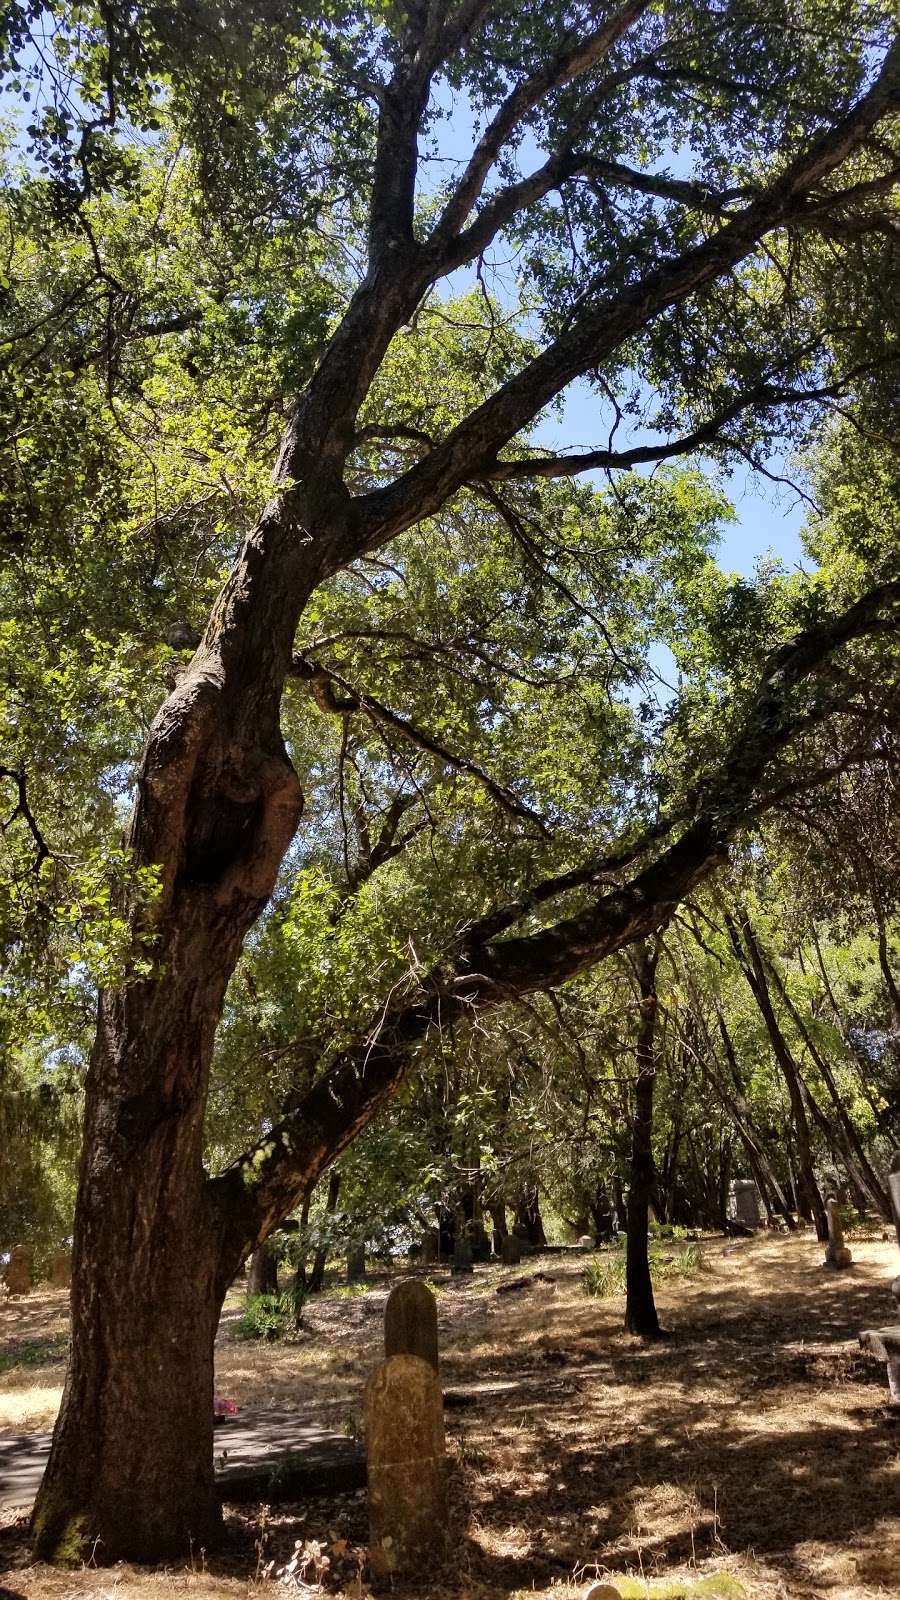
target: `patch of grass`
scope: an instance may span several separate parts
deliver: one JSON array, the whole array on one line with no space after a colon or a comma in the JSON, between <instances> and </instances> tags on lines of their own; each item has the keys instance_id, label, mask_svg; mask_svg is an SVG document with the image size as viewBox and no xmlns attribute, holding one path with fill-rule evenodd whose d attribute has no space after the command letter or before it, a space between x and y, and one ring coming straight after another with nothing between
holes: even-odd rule
<instances>
[{"instance_id":1,"label":"patch of grass","mask_svg":"<svg viewBox=\"0 0 900 1600\"><path fill-rule=\"evenodd\" d=\"M369 1285L364 1282L354 1282L334 1287L326 1291L322 1298L329 1300L342 1300L354 1298L369 1293Z\"/></svg>"},{"instance_id":2,"label":"patch of grass","mask_svg":"<svg viewBox=\"0 0 900 1600\"><path fill-rule=\"evenodd\" d=\"M587 1262L583 1272L584 1291L594 1298L607 1298L624 1292L626 1279L626 1258L624 1244L596 1257ZM705 1261L701 1245L690 1243L673 1254L665 1254L652 1247L649 1254L651 1277L655 1284L673 1279L688 1278L705 1269Z\"/></svg>"},{"instance_id":3,"label":"patch of grass","mask_svg":"<svg viewBox=\"0 0 900 1600\"><path fill-rule=\"evenodd\" d=\"M12 1348L0 1354L0 1374L12 1371L20 1367L30 1367L46 1365L67 1358L69 1341L67 1334L58 1334L47 1339L34 1338L17 1341Z\"/></svg>"}]
</instances>

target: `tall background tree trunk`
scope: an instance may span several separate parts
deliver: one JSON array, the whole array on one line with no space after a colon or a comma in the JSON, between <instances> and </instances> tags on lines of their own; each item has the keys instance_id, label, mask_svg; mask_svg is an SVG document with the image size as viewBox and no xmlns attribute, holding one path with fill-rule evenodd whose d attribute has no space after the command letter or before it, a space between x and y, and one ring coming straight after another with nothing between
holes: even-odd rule
<instances>
[{"instance_id":1,"label":"tall background tree trunk","mask_svg":"<svg viewBox=\"0 0 900 1600\"><path fill-rule=\"evenodd\" d=\"M655 1038L657 1003L655 981L659 947L645 942L637 948L635 963L640 1006L636 1052L637 1070L627 1206L626 1285L625 1327L629 1332L645 1337L659 1337L661 1332L655 1305L649 1262L649 1210L653 1176L652 1136L653 1126L653 1101L656 1070Z\"/></svg>"}]
</instances>

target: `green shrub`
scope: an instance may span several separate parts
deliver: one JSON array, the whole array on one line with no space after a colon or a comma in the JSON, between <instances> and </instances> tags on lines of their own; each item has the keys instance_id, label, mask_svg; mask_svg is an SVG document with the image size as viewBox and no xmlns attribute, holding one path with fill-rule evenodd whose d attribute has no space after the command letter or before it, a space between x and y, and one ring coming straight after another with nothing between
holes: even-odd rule
<instances>
[{"instance_id":1,"label":"green shrub","mask_svg":"<svg viewBox=\"0 0 900 1600\"><path fill-rule=\"evenodd\" d=\"M277 1294L265 1294L251 1297L235 1329L238 1338L272 1341L283 1339L295 1330L299 1323L300 1317L295 1306L295 1295L290 1291L284 1291Z\"/></svg>"},{"instance_id":2,"label":"green shrub","mask_svg":"<svg viewBox=\"0 0 900 1600\"><path fill-rule=\"evenodd\" d=\"M584 1291L592 1297L603 1298L624 1293L626 1281L626 1253L623 1239L621 1244L589 1261L583 1271ZM669 1279L690 1277L705 1269L705 1260L701 1246L696 1243L688 1243L682 1249L670 1254L663 1254L651 1248L649 1255L651 1278L656 1283Z\"/></svg>"}]
</instances>

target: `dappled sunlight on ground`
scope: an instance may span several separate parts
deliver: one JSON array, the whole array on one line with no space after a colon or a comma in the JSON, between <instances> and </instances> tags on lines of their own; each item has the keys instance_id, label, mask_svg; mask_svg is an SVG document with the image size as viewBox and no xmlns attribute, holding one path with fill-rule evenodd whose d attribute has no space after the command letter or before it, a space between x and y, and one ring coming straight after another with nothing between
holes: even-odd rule
<instances>
[{"instance_id":1,"label":"dappled sunlight on ground","mask_svg":"<svg viewBox=\"0 0 900 1600\"><path fill-rule=\"evenodd\" d=\"M451 1563L419 1593L455 1597L576 1596L594 1575L692 1579L728 1571L751 1600L883 1600L900 1592L900 1426L887 1415L885 1370L858 1351L857 1332L895 1319L887 1284L896 1272L896 1244L851 1237L855 1265L844 1274L822 1268L823 1247L811 1237L762 1236L746 1241L707 1241L703 1272L663 1283L656 1298L670 1339L646 1345L622 1331L622 1300L590 1300L582 1290L583 1257L550 1255L512 1270L484 1269L461 1281L435 1269L444 1386L485 1385L475 1404L446 1413L454 1521ZM240 1291L229 1296L217 1350L217 1388L246 1407L290 1406L332 1427L359 1426L363 1384L380 1355L387 1282L382 1275L356 1297L324 1296L309 1306L297 1341L275 1346L237 1340ZM30 1600L196 1594L199 1600L247 1593L254 1583L258 1515L249 1507L229 1514L230 1546L209 1560L210 1571L58 1575L27 1566L9 1573L8 1590ZM349 1566L334 1565L334 1582L353 1595L366 1533L364 1496L351 1495L272 1509L267 1549L277 1565L300 1539L335 1540ZM38 1342L60 1336L66 1297L44 1293L0 1310L3 1349L39 1356ZM0 1373L0 1406L44 1405L63 1375L57 1363L13 1366ZM498 1284L531 1276L538 1266L555 1279L497 1295Z\"/></svg>"}]
</instances>

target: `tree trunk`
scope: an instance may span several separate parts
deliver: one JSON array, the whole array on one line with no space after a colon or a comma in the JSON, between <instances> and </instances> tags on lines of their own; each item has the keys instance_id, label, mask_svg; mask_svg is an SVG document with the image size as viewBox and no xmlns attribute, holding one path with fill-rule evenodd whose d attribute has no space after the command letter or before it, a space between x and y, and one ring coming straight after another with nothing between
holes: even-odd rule
<instances>
[{"instance_id":1,"label":"tree trunk","mask_svg":"<svg viewBox=\"0 0 900 1600\"><path fill-rule=\"evenodd\" d=\"M515 1213L516 1225L524 1231L528 1242L535 1248L543 1248L547 1243L540 1210L539 1192L536 1185L528 1185L521 1193L515 1205Z\"/></svg>"},{"instance_id":2,"label":"tree trunk","mask_svg":"<svg viewBox=\"0 0 900 1600\"><path fill-rule=\"evenodd\" d=\"M277 1260L272 1240L266 1239L257 1249L251 1258L247 1280L246 1291L248 1297L278 1293Z\"/></svg>"},{"instance_id":3,"label":"tree trunk","mask_svg":"<svg viewBox=\"0 0 900 1600\"><path fill-rule=\"evenodd\" d=\"M36 1553L44 1559L77 1559L80 1550L95 1549L97 1561L156 1560L211 1542L221 1521L212 1454L213 1343L221 1305L238 1264L258 1238L236 1244L203 1169L203 1122L214 1037L227 986L247 932L270 896L282 858L299 822L302 796L279 731L279 702L300 608L310 588L303 549L279 503L270 506L235 564L192 664L158 714L147 741L127 843L138 866L155 868L160 891L149 906L136 898L128 909L133 950L151 956L154 972L101 995L97 1034L85 1088L85 1125L73 1251L71 1355L63 1401L31 1523Z\"/></svg>"},{"instance_id":4,"label":"tree trunk","mask_svg":"<svg viewBox=\"0 0 900 1600\"><path fill-rule=\"evenodd\" d=\"M841 1097L830 1063L817 1046L792 999L782 976L773 962L769 964L780 996L826 1086L833 1104L841 1135L841 1152L848 1177L856 1193L858 1209L863 1210L871 1202L884 1220L891 1221L891 1211L889 1198L869 1160L861 1139Z\"/></svg>"},{"instance_id":5,"label":"tree trunk","mask_svg":"<svg viewBox=\"0 0 900 1600\"><path fill-rule=\"evenodd\" d=\"M653 1123L653 1099L656 1071L655 1030L657 1003L655 980L659 947L645 944L638 947L636 961L640 1000L640 1015L636 1053L637 1073L627 1207L626 1298L625 1326L629 1332L648 1338L660 1337L661 1333L653 1292L649 1261L649 1206L653 1175L652 1139Z\"/></svg>"},{"instance_id":6,"label":"tree trunk","mask_svg":"<svg viewBox=\"0 0 900 1600\"><path fill-rule=\"evenodd\" d=\"M783 1074L788 1090L794 1124L800 1177L807 1204L814 1220L818 1239L823 1242L828 1238L827 1213L814 1175L809 1129L804 1102L800 1071L779 1025L772 1002L761 953L749 919L743 916L741 931L749 958L749 965L743 957L738 933L731 918L726 920L735 950L766 1026L775 1058Z\"/></svg>"},{"instance_id":7,"label":"tree trunk","mask_svg":"<svg viewBox=\"0 0 900 1600\"><path fill-rule=\"evenodd\" d=\"M132 1142L125 1159L111 1171L97 1163L96 1150L104 1144L96 1097L90 1098L85 1150L94 1152L94 1169L82 1174L83 1202L76 1223L72 1293L72 1351L50 1459L37 1499L32 1524L37 1551L65 1563L79 1562L85 1548L94 1549L101 1564L127 1554L130 1559L153 1561L212 1544L220 1527L221 1509L213 1475L213 1343L227 1283L216 1271L216 1227L205 1201L198 1149L184 1118L161 1124L148 1138Z\"/></svg>"},{"instance_id":8,"label":"tree trunk","mask_svg":"<svg viewBox=\"0 0 900 1600\"><path fill-rule=\"evenodd\" d=\"M710 1073L724 1107L733 1121L746 1150L751 1169L765 1200L767 1189L771 1190L776 1205L790 1232L796 1231L796 1225L781 1184L769 1159L763 1143L754 1126L750 1109L745 1097L735 1049L720 1007L716 1001L717 1019L734 1085L733 1090L709 1068Z\"/></svg>"},{"instance_id":9,"label":"tree trunk","mask_svg":"<svg viewBox=\"0 0 900 1600\"><path fill-rule=\"evenodd\" d=\"M316 1250L307 1285L308 1293L318 1293L322 1289L328 1254L327 1245L320 1245ZM329 1173L328 1187L326 1197L325 1212L328 1217L332 1217L336 1212L341 1182L340 1172L333 1166Z\"/></svg>"}]
</instances>

